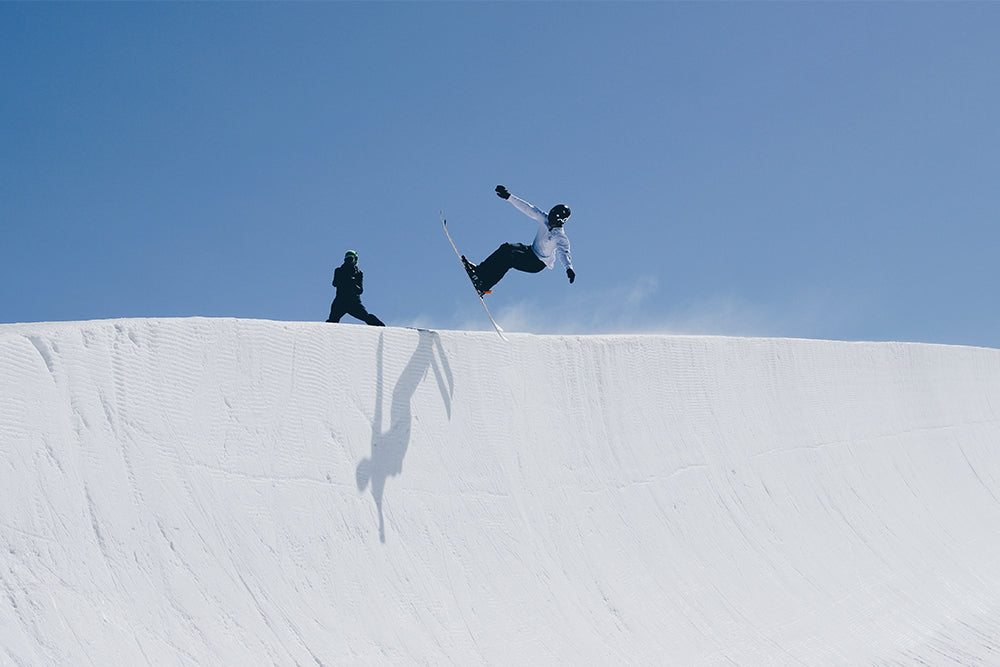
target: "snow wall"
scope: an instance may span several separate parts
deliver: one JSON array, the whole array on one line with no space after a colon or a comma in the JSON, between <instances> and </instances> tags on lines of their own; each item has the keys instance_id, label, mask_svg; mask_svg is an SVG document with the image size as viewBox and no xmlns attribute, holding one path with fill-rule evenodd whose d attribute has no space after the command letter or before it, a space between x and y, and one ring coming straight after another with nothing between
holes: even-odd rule
<instances>
[{"instance_id":1,"label":"snow wall","mask_svg":"<svg viewBox=\"0 0 1000 667\"><path fill-rule=\"evenodd\" d=\"M1000 350L910 344L667 336L512 336L506 344L493 333L198 318L0 325L0 663L13 664L673 664L1000 664Z\"/></svg>"}]
</instances>

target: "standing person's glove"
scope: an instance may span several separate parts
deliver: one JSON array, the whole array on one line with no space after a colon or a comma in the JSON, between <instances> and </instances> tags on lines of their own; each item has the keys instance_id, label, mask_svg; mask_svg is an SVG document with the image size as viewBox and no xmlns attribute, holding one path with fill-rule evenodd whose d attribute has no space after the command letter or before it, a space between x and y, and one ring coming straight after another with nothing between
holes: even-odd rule
<instances>
[{"instance_id":1,"label":"standing person's glove","mask_svg":"<svg viewBox=\"0 0 1000 667\"><path fill-rule=\"evenodd\" d=\"M495 189L497 195L501 198L506 200L509 199L510 195L509 191L502 185L497 185Z\"/></svg>"},{"instance_id":2,"label":"standing person's glove","mask_svg":"<svg viewBox=\"0 0 1000 667\"><path fill-rule=\"evenodd\" d=\"M568 267L566 271L570 284L574 283L575 277L575 273L573 269Z\"/></svg>"}]
</instances>

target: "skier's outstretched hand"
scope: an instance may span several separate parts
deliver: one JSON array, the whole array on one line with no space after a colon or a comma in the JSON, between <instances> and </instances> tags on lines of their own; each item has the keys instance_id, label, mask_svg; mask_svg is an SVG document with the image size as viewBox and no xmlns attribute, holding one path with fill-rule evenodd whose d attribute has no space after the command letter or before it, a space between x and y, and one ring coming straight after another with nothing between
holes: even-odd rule
<instances>
[{"instance_id":1,"label":"skier's outstretched hand","mask_svg":"<svg viewBox=\"0 0 1000 667\"><path fill-rule=\"evenodd\" d=\"M575 277L575 273L573 269L568 267L566 271L570 284L574 283Z\"/></svg>"},{"instance_id":2,"label":"skier's outstretched hand","mask_svg":"<svg viewBox=\"0 0 1000 667\"><path fill-rule=\"evenodd\" d=\"M497 185L495 189L497 195L501 198L507 200L510 196L510 194L506 187L502 185Z\"/></svg>"}]
</instances>

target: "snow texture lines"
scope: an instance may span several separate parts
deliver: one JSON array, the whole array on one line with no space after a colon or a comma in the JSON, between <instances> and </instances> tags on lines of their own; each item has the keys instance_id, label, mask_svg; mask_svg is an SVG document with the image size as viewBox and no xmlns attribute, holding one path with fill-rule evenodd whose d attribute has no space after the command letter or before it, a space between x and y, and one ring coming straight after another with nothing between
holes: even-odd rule
<instances>
[{"instance_id":1,"label":"snow texture lines","mask_svg":"<svg viewBox=\"0 0 1000 667\"><path fill-rule=\"evenodd\" d=\"M192 318L0 326L0 661L16 664L490 663L859 664L997 663L1000 631L1000 414L1000 352L981 348L683 336L510 336L505 344L492 332L453 332L308 323Z\"/></svg>"}]
</instances>

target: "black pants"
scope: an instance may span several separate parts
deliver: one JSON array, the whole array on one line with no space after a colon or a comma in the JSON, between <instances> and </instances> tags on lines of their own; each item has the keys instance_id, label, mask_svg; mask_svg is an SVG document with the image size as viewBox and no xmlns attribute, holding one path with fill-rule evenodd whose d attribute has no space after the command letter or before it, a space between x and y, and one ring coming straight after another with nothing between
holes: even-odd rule
<instances>
[{"instance_id":1,"label":"black pants","mask_svg":"<svg viewBox=\"0 0 1000 667\"><path fill-rule=\"evenodd\" d=\"M480 264L476 268L476 274L480 279L484 291L491 289L496 283L500 281L510 268L529 273L537 273L544 269L545 265L528 245L504 243Z\"/></svg>"},{"instance_id":2,"label":"black pants","mask_svg":"<svg viewBox=\"0 0 1000 667\"><path fill-rule=\"evenodd\" d=\"M337 323L346 314L373 326L385 326L383 322L374 315L369 313L359 299L343 300L345 299L335 299L332 304L329 318L327 322Z\"/></svg>"}]
</instances>

